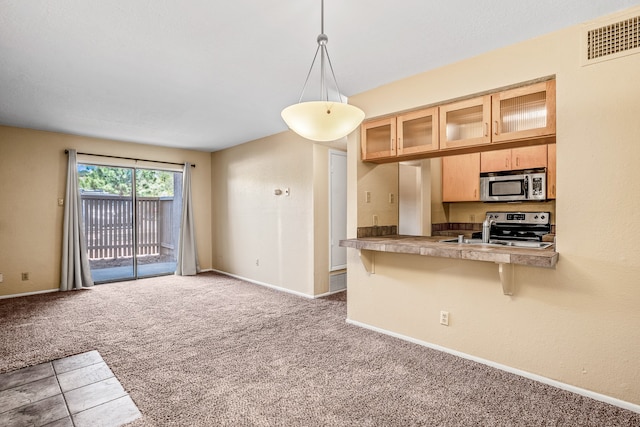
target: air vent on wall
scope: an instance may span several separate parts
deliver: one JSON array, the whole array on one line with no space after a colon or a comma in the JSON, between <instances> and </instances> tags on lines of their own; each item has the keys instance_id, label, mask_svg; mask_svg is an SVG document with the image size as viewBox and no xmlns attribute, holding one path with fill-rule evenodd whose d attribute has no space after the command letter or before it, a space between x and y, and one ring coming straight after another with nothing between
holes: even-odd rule
<instances>
[{"instance_id":1,"label":"air vent on wall","mask_svg":"<svg viewBox=\"0 0 640 427\"><path fill-rule=\"evenodd\" d=\"M633 14L626 13L626 16L618 16L605 22L599 21L588 25L583 33L583 65L587 65L628 55L640 52L640 12L636 9Z\"/></svg>"}]
</instances>

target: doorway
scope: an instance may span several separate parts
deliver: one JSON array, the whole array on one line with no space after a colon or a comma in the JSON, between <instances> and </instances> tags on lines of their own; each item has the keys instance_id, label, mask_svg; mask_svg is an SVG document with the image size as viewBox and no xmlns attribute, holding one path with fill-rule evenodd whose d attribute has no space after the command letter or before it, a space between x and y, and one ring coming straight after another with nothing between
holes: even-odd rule
<instances>
[{"instance_id":1,"label":"doorway","mask_svg":"<svg viewBox=\"0 0 640 427\"><path fill-rule=\"evenodd\" d=\"M91 274L95 284L170 274L175 272L178 239L182 206L182 172L162 170L94 165L80 163L78 167L78 183L80 188L82 217Z\"/></svg>"},{"instance_id":2,"label":"doorway","mask_svg":"<svg viewBox=\"0 0 640 427\"><path fill-rule=\"evenodd\" d=\"M329 150L330 181L329 187L330 193L330 216L329 220L330 224L330 271L335 271L345 269L347 265L347 259L346 248L338 246L340 241L347 238L347 154L341 151Z\"/></svg>"}]
</instances>

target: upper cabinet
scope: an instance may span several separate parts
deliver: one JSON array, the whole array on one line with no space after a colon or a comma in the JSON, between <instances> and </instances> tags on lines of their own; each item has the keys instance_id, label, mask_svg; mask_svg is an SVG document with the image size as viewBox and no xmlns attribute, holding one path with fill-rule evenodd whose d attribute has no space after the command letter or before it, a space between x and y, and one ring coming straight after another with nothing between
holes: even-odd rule
<instances>
[{"instance_id":1,"label":"upper cabinet","mask_svg":"<svg viewBox=\"0 0 640 427\"><path fill-rule=\"evenodd\" d=\"M547 167L548 160L547 151L547 144L527 147L490 151L481 153L481 172L493 172Z\"/></svg>"},{"instance_id":2,"label":"upper cabinet","mask_svg":"<svg viewBox=\"0 0 640 427\"><path fill-rule=\"evenodd\" d=\"M548 80L450 103L397 115L391 118L379 119L363 123L361 127L362 160L381 163L412 159L439 157L476 152L480 152L525 145L543 145L555 143L556 121L555 80ZM509 168L525 168L528 166L510 165Z\"/></svg>"},{"instance_id":3,"label":"upper cabinet","mask_svg":"<svg viewBox=\"0 0 640 427\"><path fill-rule=\"evenodd\" d=\"M400 160L404 157L421 154L426 152L438 150L438 108L429 108L388 118L363 123L361 127L361 147L363 160L374 160L387 159Z\"/></svg>"},{"instance_id":4,"label":"upper cabinet","mask_svg":"<svg viewBox=\"0 0 640 427\"><path fill-rule=\"evenodd\" d=\"M362 160L372 160L395 157L397 152L396 145L396 118L392 117L368 122L361 125L361 138Z\"/></svg>"},{"instance_id":5,"label":"upper cabinet","mask_svg":"<svg viewBox=\"0 0 640 427\"><path fill-rule=\"evenodd\" d=\"M439 146L438 141L438 108L430 108L397 116L398 155L400 156L421 153L438 150Z\"/></svg>"},{"instance_id":6,"label":"upper cabinet","mask_svg":"<svg viewBox=\"0 0 640 427\"><path fill-rule=\"evenodd\" d=\"M556 131L555 79L544 82L505 91L492 95L492 142L502 142L520 139L554 135Z\"/></svg>"},{"instance_id":7,"label":"upper cabinet","mask_svg":"<svg viewBox=\"0 0 640 427\"><path fill-rule=\"evenodd\" d=\"M480 201L479 179L480 171L480 152L460 155L450 156L442 158L442 196L443 202L457 202Z\"/></svg>"},{"instance_id":8,"label":"upper cabinet","mask_svg":"<svg viewBox=\"0 0 640 427\"><path fill-rule=\"evenodd\" d=\"M489 125L491 118L491 96L485 96L466 100L445 105L440 107L440 149L454 148L486 144L491 143L491 137L489 131Z\"/></svg>"}]
</instances>

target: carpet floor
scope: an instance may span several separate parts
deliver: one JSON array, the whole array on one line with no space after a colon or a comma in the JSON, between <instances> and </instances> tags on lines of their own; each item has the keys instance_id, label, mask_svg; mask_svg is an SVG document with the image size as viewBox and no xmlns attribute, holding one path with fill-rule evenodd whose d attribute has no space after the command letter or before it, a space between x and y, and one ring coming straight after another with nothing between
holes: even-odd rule
<instances>
[{"instance_id":1,"label":"carpet floor","mask_svg":"<svg viewBox=\"0 0 640 427\"><path fill-rule=\"evenodd\" d=\"M460 358L347 324L346 304L343 297L311 300L265 288L213 272L193 277L170 276L97 286L89 290L48 294L0 300L0 373L97 349L143 414L132 426L640 426L638 414Z\"/></svg>"}]
</instances>

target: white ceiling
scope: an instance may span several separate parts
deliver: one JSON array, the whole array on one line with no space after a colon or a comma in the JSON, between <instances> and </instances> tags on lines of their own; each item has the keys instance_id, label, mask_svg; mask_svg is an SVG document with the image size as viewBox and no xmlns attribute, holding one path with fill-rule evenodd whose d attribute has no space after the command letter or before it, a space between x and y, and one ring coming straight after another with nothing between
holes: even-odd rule
<instances>
[{"instance_id":1,"label":"white ceiling","mask_svg":"<svg viewBox=\"0 0 640 427\"><path fill-rule=\"evenodd\" d=\"M214 151L286 130L279 111L297 101L317 45L315 40L320 31L320 0L0 0L0 124L160 145ZM340 88L347 97L393 81L639 4L638 0L547 0L525 1L503 0L443 0L325 0L325 32L329 38L328 48ZM305 99L318 98L311 88L306 91Z\"/></svg>"}]
</instances>

